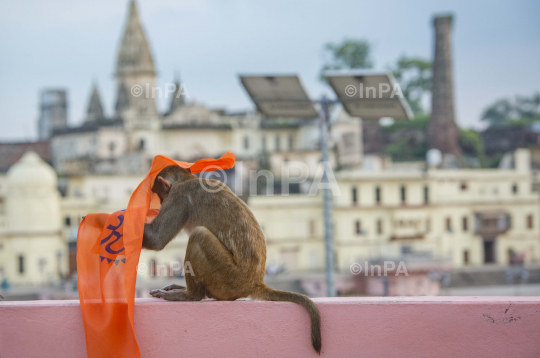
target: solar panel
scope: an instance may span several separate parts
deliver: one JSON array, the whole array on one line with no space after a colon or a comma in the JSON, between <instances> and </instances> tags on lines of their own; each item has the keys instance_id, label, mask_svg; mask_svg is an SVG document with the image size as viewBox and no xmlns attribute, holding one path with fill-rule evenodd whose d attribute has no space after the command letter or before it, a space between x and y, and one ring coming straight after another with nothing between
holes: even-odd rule
<instances>
[{"instance_id":1,"label":"solar panel","mask_svg":"<svg viewBox=\"0 0 540 358\"><path fill-rule=\"evenodd\" d=\"M269 118L284 117L307 118L314 118L318 117L318 113L303 86L298 75L270 75L264 76L244 75L240 75L241 82L259 110L263 115Z\"/></svg>"},{"instance_id":2,"label":"solar panel","mask_svg":"<svg viewBox=\"0 0 540 358\"><path fill-rule=\"evenodd\" d=\"M411 110L392 74L383 72L378 72L366 70L354 70L352 71L326 71L325 76L340 101L349 115L368 120L377 120L384 117L390 117L396 119L411 119L413 115Z\"/></svg>"}]
</instances>

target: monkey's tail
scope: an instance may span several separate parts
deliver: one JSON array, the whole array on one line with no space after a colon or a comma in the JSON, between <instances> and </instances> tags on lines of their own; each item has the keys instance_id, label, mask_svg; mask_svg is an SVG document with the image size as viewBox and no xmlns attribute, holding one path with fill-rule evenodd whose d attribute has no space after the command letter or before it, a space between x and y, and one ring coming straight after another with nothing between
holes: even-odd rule
<instances>
[{"instance_id":1,"label":"monkey's tail","mask_svg":"<svg viewBox=\"0 0 540 358\"><path fill-rule=\"evenodd\" d=\"M318 354L320 354L321 348L320 314L318 308L311 299L304 295L285 291L275 290L263 284L251 295L253 298L268 301L283 301L296 303L304 307L307 311L309 315L311 323L311 337L312 345Z\"/></svg>"}]
</instances>

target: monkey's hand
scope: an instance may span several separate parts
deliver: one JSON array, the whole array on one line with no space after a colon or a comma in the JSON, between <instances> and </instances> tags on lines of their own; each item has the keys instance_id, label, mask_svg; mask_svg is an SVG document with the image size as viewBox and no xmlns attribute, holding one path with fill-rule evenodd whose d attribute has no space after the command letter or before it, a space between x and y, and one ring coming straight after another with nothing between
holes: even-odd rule
<instances>
[{"instance_id":1,"label":"monkey's hand","mask_svg":"<svg viewBox=\"0 0 540 358\"><path fill-rule=\"evenodd\" d=\"M153 297L158 298L162 298L169 301L188 301L186 293L188 293L187 292L185 288L180 288L182 289L171 289L166 291L163 289L150 291L150 293Z\"/></svg>"},{"instance_id":2,"label":"monkey's hand","mask_svg":"<svg viewBox=\"0 0 540 358\"><path fill-rule=\"evenodd\" d=\"M150 294L155 297L158 297L154 295L157 295L160 291L164 292L162 291L182 290L184 290L186 289L184 286L176 285L173 284L173 285L166 286L164 287L160 290L154 290L150 291Z\"/></svg>"}]
</instances>

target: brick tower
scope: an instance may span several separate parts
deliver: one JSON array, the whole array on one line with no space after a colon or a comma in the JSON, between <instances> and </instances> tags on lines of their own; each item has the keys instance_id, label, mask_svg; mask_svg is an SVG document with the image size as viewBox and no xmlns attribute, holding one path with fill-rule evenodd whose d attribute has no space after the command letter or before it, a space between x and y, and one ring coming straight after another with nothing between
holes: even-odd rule
<instances>
[{"instance_id":1,"label":"brick tower","mask_svg":"<svg viewBox=\"0 0 540 358\"><path fill-rule=\"evenodd\" d=\"M445 16L438 16L434 18L435 36L435 51L433 65L432 96L431 117L429 125L429 148L435 148L440 150L443 154L450 154L460 158L461 151L458 144L459 130L455 122L453 96L453 79L452 72L451 39L452 15Z\"/></svg>"}]
</instances>

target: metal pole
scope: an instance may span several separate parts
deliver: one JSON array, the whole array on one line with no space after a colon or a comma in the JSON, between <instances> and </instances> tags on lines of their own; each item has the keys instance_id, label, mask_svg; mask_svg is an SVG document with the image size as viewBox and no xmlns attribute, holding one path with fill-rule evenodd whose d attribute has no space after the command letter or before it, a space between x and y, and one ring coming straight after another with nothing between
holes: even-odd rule
<instances>
[{"instance_id":1,"label":"metal pole","mask_svg":"<svg viewBox=\"0 0 540 358\"><path fill-rule=\"evenodd\" d=\"M322 178L323 190L323 206L325 230L325 242L326 270L326 276L327 296L332 297L336 296L334 276L334 260L333 237L332 206L332 202L331 191L329 183L329 179L327 173L332 170L329 162L328 133L329 115L328 110L329 102L324 95L321 100L321 134L320 139L321 155L321 159L324 170Z\"/></svg>"}]
</instances>

